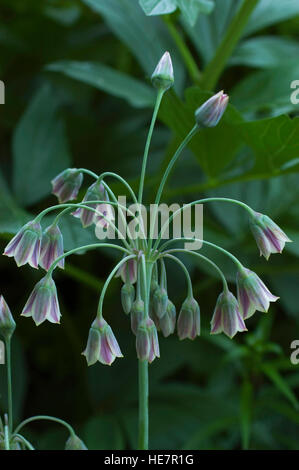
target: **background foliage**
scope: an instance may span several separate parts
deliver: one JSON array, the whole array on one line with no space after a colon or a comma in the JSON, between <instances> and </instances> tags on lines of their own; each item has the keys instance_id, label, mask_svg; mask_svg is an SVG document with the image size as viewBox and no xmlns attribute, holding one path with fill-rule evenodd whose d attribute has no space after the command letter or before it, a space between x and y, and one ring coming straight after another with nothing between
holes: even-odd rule
<instances>
[{"instance_id":1,"label":"background foliage","mask_svg":"<svg viewBox=\"0 0 299 470\"><path fill-rule=\"evenodd\" d=\"M186 259L202 310L203 335L194 342L179 342L177 338L161 339L161 359L150 366L151 382L150 422L151 448L200 449L298 449L299 413L298 409L299 367L290 363L290 343L299 337L298 325L299 239L299 126L298 107L290 102L290 83L299 78L298 48L299 4L296 0L259 0L235 47L223 40L242 3L238 0L78 0L16 1L1 0L0 77L6 84L6 104L0 108L0 246L1 250L22 224L40 210L56 201L51 194L50 180L66 166L87 167L97 172L116 170L136 187L146 133L155 96L149 78L162 52L169 50L174 62L176 88L165 96L151 150L150 175L146 184L146 199L152 202L160 175L176 146L193 124L193 112L214 90L224 88L231 96L231 104L219 128L206 131L194 139L178 165L165 194L165 201L187 202L203 195L218 195L238 198L274 218L295 242L287 246L283 256L272 256L269 262L260 260L242 211L230 206L211 205L204 210L204 236L230 250L258 273L281 299L267 314L257 314L248 322L249 332L231 341L222 336L212 337L208 334L210 319L220 285L218 279L195 259ZM28 320L17 318L33 285L41 276L26 266L18 271L12 260L2 257L0 261L1 290L17 319L17 339L14 344L14 384L17 418L44 413L56 415L71 421L91 449L122 449L136 447L137 383L134 337L129 333L128 319L121 312L119 295L120 281L114 280L105 304L105 315L116 333L125 357L110 368L98 365L88 369L80 354L84 347L102 283L114 260L104 253L72 257L65 271L56 276L63 316L62 327L45 324L37 328ZM61 448L65 439L64 432L54 426L35 424L27 431L39 448ZM82 231L79 222L65 220L63 228L67 249L95 238L92 231ZM178 307L185 295L184 280L169 270L169 292ZM222 265L229 280L234 283L232 265L213 252L211 256ZM4 390L3 366L0 366L0 391ZM223 43L228 60L222 66L218 59L223 57ZM6 396L1 394L0 405L3 410Z\"/></svg>"}]
</instances>

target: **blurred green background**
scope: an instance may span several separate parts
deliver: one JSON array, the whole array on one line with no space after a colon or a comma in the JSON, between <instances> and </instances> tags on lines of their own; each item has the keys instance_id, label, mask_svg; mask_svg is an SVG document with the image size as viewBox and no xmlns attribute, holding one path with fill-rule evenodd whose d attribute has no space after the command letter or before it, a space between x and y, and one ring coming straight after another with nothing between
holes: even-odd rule
<instances>
[{"instance_id":1,"label":"blurred green background","mask_svg":"<svg viewBox=\"0 0 299 470\"><path fill-rule=\"evenodd\" d=\"M291 341L298 339L299 231L299 106L291 102L291 82L299 79L299 0L260 0L242 32L238 43L217 75L213 58L219 56L228 27L238 14L242 1L234 0L155 0L97 0L67 1L2 0L0 8L0 77L6 85L6 103L0 107L0 247L2 251L8 240L34 214L57 201L51 194L50 180L67 166L85 167L99 173L109 170L118 172L137 188L142 153L154 101L150 76L163 51L169 50L174 61L175 88L165 96L152 143L146 190L147 203L153 201L159 179L177 145L193 125L193 112L213 90L223 89L231 95L231 105L220 125L197 136L181 158L165 192L164 202L187 202L205 195L237 198L275 219L295 243L287 245L283 255L272 256L268 262L260 258L243 211L229 205L209 205L204 208L204 237L232 251L244 264L257 272L281 300L272 305L268 314L256 313L247 323L249 331L231 341L222 335L214 337L209 335L209 323L221 285L218 278L192 257L184 259L193 278L195 291L202 313L203 335L194 342L160 338L161 358L150 366L150 447L157 449L299 449L298 366L290 363ZM27 267L17 268L12 259L0 257L0 288L17 321L17 332L13 347L13 361L15 414L18 420L36 414L51 414L70 421L90 449L126 449L136 447L137 425L137 363L129 320L122 312L120 302L120 279L112 283L105 301L104 312L116 335L125 357L109 367L98 364L88 369L81 353L85 346L90 324L95 314L101 286L115 259L105 252L90 253L69 258L66 270L55 275L63 318L61 326L44 324L36 328L31 320L18 317L28 296L41 274ZM64 430L50 423L29 425L27 435L39 449L62 449L67 437ZM95 240L93 230L82 230L79 221L69 218L63 222L66 249ZM186 286L180 272L168 269L169 294L178 309L186 294ZM234 291L234 265L217 253L203 250L223 268ZM3 414L6 399L4 366L0 366L0 409ZM212 59L213 74L200 73ZM122 188L113 183L112 188L121 192Z\"/></svg>"}]
</instances>

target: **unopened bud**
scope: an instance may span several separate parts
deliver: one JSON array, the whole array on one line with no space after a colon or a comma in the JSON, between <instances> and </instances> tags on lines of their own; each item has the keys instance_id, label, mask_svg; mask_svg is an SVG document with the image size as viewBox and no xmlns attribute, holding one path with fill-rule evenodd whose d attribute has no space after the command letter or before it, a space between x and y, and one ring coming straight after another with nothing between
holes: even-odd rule
<instances>
[{"instance_id":1,"label":"unopened bud","mask_svg":"<svg viewBox=\"0 0 299 470\"><path fill-rule=\"evenodd\" d=\"M76 435L71 435L67 441L65 446L65 450L88 450L86 446L82 440Z\"/></svg>"},{"instance_id":2,"label":"unopened bud","mask_svg":"<svg viewBox=\"0 0 299 470\"><path fill-rule=\"evenodd\" d=\"M223 91L221 91L209 99L201 106L196 110L195 115L196 123L200 128L205 127L214 127L218 124L224 113L228 104L229 98Z\"/></svg>"},{"instance_id":3,"label":"unopened bud","mask_svg":"<svg viewBox=\"0 0 299 470\"><path fill-rule=\"evenodd\" d=\"M167 306L168 302L168 297L166 289L158 286L155 291L153 295L153 304L154 310L156 315L159 319L162 318L166 311Z\"/></svg>"},{"instance_id":4,"label":"unopened bud","mask_svg":"<svg viewBox=\"0 0 299 470\"><path fill-rule=\"evenodd\" d=\"M140 323L143 320L144 316L144 302L141 300L136 299L133 303L131 311L131 327L132 331L135 335L137 334L137 330Z\"/></svg>"},{"instance_id":5,"label":"unopened bud","mask_svg":"<svg viewBox=\"0 0 299 470\"><path fill-rule=\"evenodd\" d=\"M9 340L13 334L16 327L16 325L10 310L3 296L0 296L0 334L5 338L3 339Z\"/></svg>"},{"instance_id":6,"label":"unopened bud","mask_svg":"<svg viewBox=\"0 0 299 470\"><path fill-rule=\"evenodd\" d=\"M177 326L178 335L181 340L187 338L191 339L195 339L195 337L200 335L200 310L199 306L197 302L194 298L187 299L184 302L181 309L178 319Z\"/></svg>"},{"instance_id":7,"label":"unopened bud","mask_svg":"<svg viewBox=\"0 0 299 470\"><path fill-rule=\"evenodd\" d=\"M135 295L135 289L133 285L128 283L126 283L122 286L121 293L121 301L123 309L126 314L129 314L131 310Z\"/></svg>"},{"instance_id":8,"label":"unopened bud","mask_svg":"<svg viewBox=\"0 0 299 470\"><path fill-rule=\"evenodd\" d=\"M173 86L174 82L173 66L169 52L165 52L156 67L152 75L152 82L154 86L158 89L162 89L166 90Z\"/></svg>"},{"instance_id":9,"label":"unopened bud","mask_svg":"<svg viewBox=\"0 0 299 470\"><path fill-rule=\"evenodd\" d=\"M174 304L169 300L168 301L166 311L162 318L159 319L159 325L164 337L168 337L170 335L174 333L176 322L176 308Z\"/></svg>"}]
</instances>

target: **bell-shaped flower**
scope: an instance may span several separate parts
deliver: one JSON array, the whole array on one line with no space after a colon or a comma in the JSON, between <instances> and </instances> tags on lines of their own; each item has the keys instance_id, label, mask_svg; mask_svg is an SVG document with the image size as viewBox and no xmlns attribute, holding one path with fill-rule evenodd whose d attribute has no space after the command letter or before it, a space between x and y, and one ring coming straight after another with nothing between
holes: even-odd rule
<instances>
[{"instance_id":1,"label":"bell-shaped flower","mask_svg":"<svg viewBox=\"0 0 299 470\"><path fill-rule=\"evenodd\" d=\"M212 127L217 126L225 111L228 104L229 98L223 91L221 91L213 96L204 103L196 110L195 115L196 122L199 128Z\"/></svg>"},{"instance_id":2,"label":"bell-shaped flower","mask_svg":"<svg viewBox=\"0 0 299 470\"><path fill-rule=\"evenodd\" d=\"M137 299L133 302L130 315L131 323L131 328L132 332L136 335L139 324L141 323L144 317L144 313L145 309L143 300L139 299Z\"/></svg>"},{"instance_id":3,"label":"bell-shaped flower","mask_svg":"<svg viewBox=\"0 0 299 470\"><path fill-rule=\"evenodd\" d=\"M239 309L239 305L237 300L233 294L230 291L226 290L219 295L211 322L211 334L225 333L228 337L233 338L237 332L247 331L247 329Z\"/></svg>"},{"instance_id":4,"label":"bell-shaped flower","mask_svg":"<svg viewBox=\"0 0 299 470\"><path fill-rule=\"evenodd\" d=\"M123 309L126 314L129 314L132 308L135 296L135 289L133 285L129 283L124 283L121 289L121 301Z\"/></svg>"},{"instance_id":5,"label":"bell-shaped flower","mask_svg":"<svg viewBox=\"0 0 299 470\"><path fill-rule=\"evenodd\" d=\"M176 308L174 304L169 300L168 301L168 302L165 314L159 319L159 324L160 330L161 330L164 337L168 337L170 335L174 333L176 322Z\"/></svg>"},{"instance_id":6,"label":"bell-shaped flower","mask_svg":"<svg viewBox=\"0 0 299 470\"><path fill-rule=\"evenodd\" d=\"M27 317L32 317L36 325L38 326L46 320L50 321L52 323L60 323L60 315L61 317L59 306L56 286L51 275L48 274L40 280L36 285L33 290L23 310L21 315Z\"/></svg>"},{"instance_id":7,"label":"bell-shaped flower","mask_svg":"<svg viewBox=\"0 0 299 470\"><path fill-rule=\"evenodd\" d=\"M250 227L257 244L260 251L260 255L265 257L268 260L271 253L281 253L284 247L286 242L291 242L291 241L278 225L273 221L266 215L256 212L255 211L250 220Z\"/></svg>"},{"instance_id":8,"label":"bell-shaped flower","mask_svg":"<svg viewBox=\"0 0 299 470\"><path fill-rule=\"evenodd\" d=\"M78 193L83 181L83 174L76 169L66 169L57 176L52 180L52 193L57 196L60 203L63 203L77 198Z\"/></svg>"},{"instance_id":9,"label":"bell-shaped flower","mask_svg":"<svg viewBox=\"0 0 299 470\"><path fill-rule=\"evenodd\" d=\"M118 270L115 277L121 277L121 278L124 283L128 283L132 284L136 283L137 279L137 262L135 258L132 258L127 261L121 265L121 266Z\"/></svg>"},{"instance_id":10,"label":"bell-shaped flower","mask_svg":"<svg viewBox=\"0 0 299 470\"><path fill-rule=\"evenodd\" d=\"M57 224L53 224L47 228L44 232L42 236L39 264L47 271L48 271L53 262L64 253L63 243L63 239L62 234ZM63 269L64 267L64 258L58 262L58 266Z\"/></svg>"},{"instance_id":11,"label":"bell-shaped flower","mask_svg":"<svg viewBox=\"0 0 299 470\"><path fill-rule=\"evenodd\" d=\"M15 258L16 263L18 267L23 265L27 263L34 268L38 268L40 252L42 232L41 226L39 222L34 221L30 221L24 226L20 230L9 243L5 248L4 255Z\"/></svg>"},{"instance_id":12,"label":"bell-shaped flower","mask_svg":"<svg viewBox=\"0 0 299 470\"><path fill-rule=\"evenodd\" d=\"M160 60L157 65L151 77L153 85L158 89L166 90L173 86L174 82L174 77L172 61L169 52L165 52Z\"/></svg>"},{"instance_id":13,"label":"bell-shaped flower","mask_svg":"<svg viewBox=\"0 0 299 470\"><path fill-rule=\"evenodd\" d=\"M165 315L168 303L168 295L166 290L164 287L158 286L155 290L153 294L153 306L155 315L160 319Z\"/></svg>"},{"instance_id":14,"label":"bell-shaped flower","mask_svg":"<svg viewBox=\"0 0 299 470\"><path fill-rule=\"evenodd\" d=\"M111 365L114 361L116 357L123 357L120 348L111 328L105 320L101 317L97 317L92 324L90 329L86 348L82 354L86 357L87 362L88 366L95 364L98 361L103 364L107 365Z\"/></svg>"},{"instance_id":15,"label":"bell-shaped flower","mask_svg":"<svg viewBox=\"0 0 299 470\"><path fill-rule=\"evenodd\" d=\"M13 334L16 327L16 325L10 310L3 296L1 294L0 299L0 335L1 335L6 339L10 339Z\"/></svg>"},{"instance_id":16,"label":"bell-shaped flower","mask_svg":"<svg viewBox=\"0 0 299 470\"><path fill-rule=\"evenodd\" d=\"M141 322L138 327L136 337L136 346L137 356L139 360L146 360L151 364L156 357L160 357L159 344L158 339L157 330L153 321L148 317Z\"/></svg>"},{"instance_id":17,"label":"bell-shaped flower","mask_svg":"<svg viewBox=\"0 0 299 470\"><path fill-rule=\"evenodd\" d=\"M252 316L255 312L257 310L261 312L267 312L269 308L270 302L275 302L280 298L273 295L258 276L252 271L242 267L237 274L237 289L239 306L244 320Z\"/></svg>"},{"instance_id":18,"label":"bell-shaped flower","mask_svg":"<svg viewBox=\"0 0 299 470\"><path fill-rule=\"evenodd\" d=\"M193 340L200 335L200 308L197 302L194 298L187 298L184 302L181 308L178 319L177 324L177 328L179 339L182 340L188 338Z\"/></svg>"},{"instance_id":19,"label":"bell-shaped flower","mask_svg":"<svg viewBox=\"0 0 299 470\"><path fill-rule=\"evenodd\" d=\"M107 201L108 196L102 183L98 182L94 182L88 189L83 199L82 204L92 209L91 211L87 208L78 208L71 214L75 217L80 218L83 226L85 228L91 225L96 221L98 222L99 218L96 219L96 212L97 208L102 202L101 201ZM98 203L88 203L88 201L99 201Z\"/></svg>"}]
</instances>

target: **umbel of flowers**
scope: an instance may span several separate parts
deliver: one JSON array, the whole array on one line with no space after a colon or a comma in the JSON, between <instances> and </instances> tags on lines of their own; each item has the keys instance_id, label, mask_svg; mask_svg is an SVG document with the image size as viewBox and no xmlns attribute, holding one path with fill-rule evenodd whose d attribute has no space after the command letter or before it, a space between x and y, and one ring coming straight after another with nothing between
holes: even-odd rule
<instances>
[{"instance_id":1,"label":"umbel of flowers","mask_svg":"<svg viewBox=\"0 0 299 470\"><path fill-rule=\"evenodd\" d=\"M98 223L107 228L111 227L118 233L113 214L118 211L126 224L124 212L132 216L127 208L119 204L116 196L107 183L110 178L118 180L129 194L134 204L142 204L147 163L151 139L160 104L164 93L175 83L170 55L167 51L159 62L152 76L152 81L157 90L157 96L143 156L138 194L135 194L128 182L116 173L109 172L98 175L87 169L66 169L52 181L53 191L60 203L45 210L22 228L6 247L4 254L15 258L18 267L28 262L34 268L41 267L47 272L35 287L22 312L22 316L31 316L37 325L46 320L55 323L60 323L59 305L53 274L56 268L63 268L65 258L83 249L115 248L122 256L107 278L100 295L97 313L89 331L87 345L83 353L89 366L98 361L103 364L111 365L115 359L123 356L115 336L103 315L103 304L105 293L111 280L116 276L122 278L121 301L125 314L130 315L131 329L136 338L136 350L139 361L139 396L140 402L139 447L145 449L148 444L147 401L148 363L159 357L159 334L167 337L176 331L180 340L188 339L195 340L200 334L200 307L193 294L192 283L187 269L177 254L186 253L210 264L217 272L224 287L217 300L214 312L211 316L211 334L225 333L231 339L239 332L248 331L245 322L256 311L267 312L270 304L278 299L269 290L258 276L245 266L230 252L206 240L197 240L223 253L230 258L235 268L237 292L236 296L229 289L224 275L219 266L199 252L177 247L190 239L178 238L162 242L163 234L176 212L161 229L155 241L151 230L149 235L138 239L119 237L122 245L106 242L96 243L64 252L62 235L59 228L61 218L69 215L80 218L83 228ZM268 260L271 253L281 253L286 242L290 241L284 232L268 217L257 212L241 201L219 197L195 200L186 206L213 202L237 204L247 212L251 230L261 254ZM217 125L225 112L229 97L221 91L209 99L196 110L194 125L173 156L160 182L155 201L156 207L159 205L165 184L176 161L193 136ZM186 297L177 315L175 305L168 297L165 259L172 260L185 275L187 286ZM68 202L77 199L84 175L93 180L81 202ZM56 211L57 215L52 225L43 231L41 227L42 218L51 211ZM170 247L175 242L176 247Z\"/></svg>"}]
</instances>

